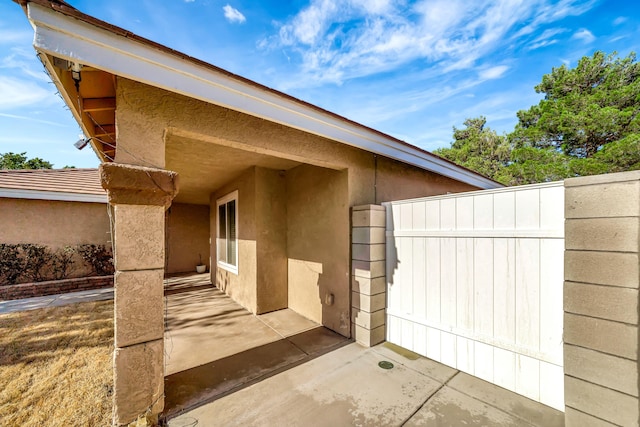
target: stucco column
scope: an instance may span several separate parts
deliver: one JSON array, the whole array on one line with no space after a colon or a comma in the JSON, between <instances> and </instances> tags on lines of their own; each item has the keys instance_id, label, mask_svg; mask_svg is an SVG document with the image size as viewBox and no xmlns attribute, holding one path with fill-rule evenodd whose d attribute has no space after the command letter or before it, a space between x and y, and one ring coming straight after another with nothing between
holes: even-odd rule
<instances>
[{"instance_id":1,"label":"stucco column","mask_svg":"<svg viewBox=\"0 0 640 427\"><path fill-rule=\"evenodd\" d=\"M384 207L376 205L353 206L352 214L352 336L359 343L368 347L381 343L385 340L386 306L385 223L386 212Z\"/></svg>"},{"instance_id":2,"label":"stucco column","mask_svg":"<svg viewBox=\"0 0 640 427\"><path fill-rule=\"evenodd\" d=\"M164 366L163 362L164 310L164 214L177 192L177 173L164 170L112 163L100 165L101 184L107 191L110 203L114 208L113 220L114 224L115 303L114 374L114 425L125 425L134 421L141 416L156 420L164 405Z\"/></svg>"},{"instance_id":3,"label":"stucco column","mask_svg":"<svg viewBox=\"0 0 640 427\"><path fill-rule=\"evenodd\" d=\"M565 253L564 318L565 420L567 427L588 426L635 426L639 425L638 348L638 305L640 278L639 270L640 188L640 171L569 179L565 181Z\"/></svg>"}]
</instances>

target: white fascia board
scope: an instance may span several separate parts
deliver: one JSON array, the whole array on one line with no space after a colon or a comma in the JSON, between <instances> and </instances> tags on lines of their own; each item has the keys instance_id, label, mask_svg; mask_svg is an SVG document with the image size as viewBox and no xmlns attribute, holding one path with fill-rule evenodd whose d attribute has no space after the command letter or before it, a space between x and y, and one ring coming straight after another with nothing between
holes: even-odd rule
<instances>
[{"instance_id":1,"label":"white fascia board","mask_svg":"<svg viewBox=\"0 0 640 427\"><path fill-rule=\"evenodd\" d=\"M498 183L424 152L373 131L338 118L260 87L239 80L233 77L149 46L33 3L28 3L28 16L35 30L34 45L36 49L58 57L91 66L136 81L297 129L403 162L485 189L503 187Z\"/></svg>"},{"instance_id":2,"label":"white fascia board","mask_svg":"<svg viewBox=\"0 0 640 427\"><path fill-rule=\"evenodd\" d=\"M50 191L34 190L14 189L0 188L0 198L28 199L35 200L65 201L74 202L99 203L107 203L108 201L107 195L85 194L80 193L62 192Z\"/></svg>"}]
</instances>

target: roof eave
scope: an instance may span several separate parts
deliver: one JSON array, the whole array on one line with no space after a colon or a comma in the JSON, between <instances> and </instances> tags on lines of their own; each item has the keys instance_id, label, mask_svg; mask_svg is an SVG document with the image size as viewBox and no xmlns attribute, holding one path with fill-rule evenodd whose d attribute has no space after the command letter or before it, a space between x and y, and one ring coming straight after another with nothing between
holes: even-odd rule
<instances>
[{"instance_id":1,"label":"roof eave","mask_svg":"<svg viewBox=\"0 0 640 427\"><path fill-rule=\"evenodd\" d=\"M0 188L0 198L22 199L37 200L61 201L72 202L97 203L107 203L108 199L106 194L102 195L84 193L57 191L36 190L25 189Z\"/></svg>"},{"instance_id":2,"label":"roof eave","mask_svg":"<svg viewBox=\"0 0 640 427\"><path fill-rule=\"evenodd\" d=\"M30 1L28 5L28 16L35 30L34 43L36 50L64 59L79 62L136 81L297 129L410 164L483 189L498 188L503 186L492 180L397 139L259 85L181 57L153 46L121 35ZM68 95L64 101L70 102Z\"/></svg>"}]
</instances>

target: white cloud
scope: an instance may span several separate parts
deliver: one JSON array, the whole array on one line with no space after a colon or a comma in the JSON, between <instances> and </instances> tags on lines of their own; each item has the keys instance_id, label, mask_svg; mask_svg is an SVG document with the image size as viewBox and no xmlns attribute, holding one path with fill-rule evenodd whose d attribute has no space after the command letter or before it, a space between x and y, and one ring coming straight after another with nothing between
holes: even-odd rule
<instances>
[{"instance_id":1,"label":"white cloud","mask_svg":"<svg viewBox=\"0 0 640 427\"><path fill-rule=\"evenodd\" d=\"M55 97L52 93L35 84L30 81L26 81L8 76L4 76L0 81L0 110L9 110L26 106L40 104L48 101Z\"/></svg>"},{"instance_id":2,"label":"white cloud","mask_svg":"<svg viewBox=\"0 0 640 427\"><path fill-rule=\"evenodd\" d=\"M420 0L414 5L402 0L311 0L310 4L286 22L276 24L278 34L259 41L258 46L263 49L285 47L301 61L298 78L287 82L282 89L286 90L300 85L305 87L327 83L339 84L346 80L394 70L418 60L426 67L436 67L442 72L474 68L486 56L528 42L530 49L556 43L554 37L567 29L549 29L533 40L527 40L540 28L567 16L581 14L593 7L594 1L567 0L531 0L526 2L518 0L480 0L472 2L461 0Z\"/></svg>"},{"instance_id":3,"label":"white cloud","mask_svg":"<svg viewBox=\"0 0 640 427\"><path fill-rule=\"evenodd\" d=\"M617 26L622 24L623 23L627 21L627 17L619 16L621 17L617 17L613 22L613 25Z\"/></svg>"},{"instance_id":4,"label":"white cloud","mask_svg":"<svg viewBox=\"0 0 640 427\"><path fill-rule=\"evenodd\" d=\"M501 66L496 66L484 69L479 72L479 77L484 80L496 79L501 78L504 74L510 67L503 65L499 65Z\"/></svg>"},{"instance_id":5,"label":"white cloud","mask_svg":"<svg viewBox=\"0 0 640 427\"><path fill-rule=\"evenodd\" d=\"M185 3L192 3L196 0L184 0Z\"/></svg>"},{"instance_id":6,"label":"white cloud","mask_svg":"<svg viewBox=\"0 0 640 427\"><path fill-rule=\"evenodd\" d=\"M9 29L4 28L0 28L0 44L27 44L31 41L33 37L33 33L25 31L20 31Z\"/></svg>"},{"instance_id":7,"label":"white cloud","mask_svg":"<svg viewBox=\"0 0 640 427\"><path fill-rule=\"evenodd\" d=\"M33 117L27 116L16 115L14 114L0 113L0 117L4 117L8 118L15 119L30 121L41 123L53 126L62 127L66 127L66 125L61 123L47 120L38 119Z\"/></svg>"},{"instance_id":8,"label":"white cloud","mask_svg":"<svg viewBox=\"0 0 640 427\"><path fill-rule=\"evenodd\" d=\"M0 69L17 69L23 74L27 75L35 79L45 82L49 82L50 78L46 73L41 63L37 60L35 51L30 49L16 48L10 48L10 54L0 59Z\"/></svg>"},{"instance_id":9,"label":"white cloud","mask_svg":"<svg viewBox=\"0 0 640 427\"><path fill-rule=\"evenodd\" d=\"M588 30L586 29L581 29L579 30L573 34L572 38L575 39L584 41L585 43L589 43L595 40L596 37Z\"/></svg>"},{"instance_id":10,"label":"white cloud","mask_svg":"<svg viewBox=\"0 0 640 427\"><path fill-rule=\"evenodd\" d=\"M227 20L232 23L243 23L246 21L246 17L238 10L228 4L223 7L224 15Z\"/></svg>"}]
</instances>

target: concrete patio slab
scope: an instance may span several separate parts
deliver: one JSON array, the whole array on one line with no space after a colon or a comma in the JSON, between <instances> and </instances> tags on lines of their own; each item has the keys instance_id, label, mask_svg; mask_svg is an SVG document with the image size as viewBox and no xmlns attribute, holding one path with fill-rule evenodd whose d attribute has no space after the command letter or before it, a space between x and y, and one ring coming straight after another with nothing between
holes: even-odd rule
<instances>
[{"instance_id":1,"label":"concrete patio slab","mask_svg":"<svg viewBox=\"0 0 640 427\"><path fill-rule=\"evenodd\" d=\"M347 339L307 319L288 309L257 316L253 315L207 282L201 279L186 277L181 280L174 280L167 286L166 299L167 303L165 343L166 351L165 404L164 416L171 416L247 386L258 380L277 373L348 343Z\"/></svg>"},{"instance_id":2,"label":"concrete patio slab","mask_svg":"<svg viewBox=\"0 0 640 427\"><path fill-rule=\"evenodd\" d=\"M426 375L442 383L446 382L459 372L455 369L427 358L423 357L418 354L391 343L386 342L372 348L383 357L397 364L402 364L409 368L421 374Z\"/></svg>"},{"instance_id":3,"label":"concrete patio slab","mask_svg":"<svg viewBox=\"0 0 640 427\"><path fill-rule=\"evenodd\" d=\"M444 387L440 390L412 417L403 425L408 427L421 426L453 427L464 426L530 426L514 416L448 387Z\"/></svg>"},{"instance_id":4,"label":"concrete patio slab","mask_svg":"<svg viewBox=\"0 0 640 427\"><path fill-rule=\"evenodd\" d=\"M537 402L515 393L482 380L476 377L461 372L447 384L447 387L457 390L479 400L508 413L513 414L520 419L534 426L547 427L560 427L564 425L564 413L554 410L542 410L549 407L547 407Z\"/></svg>"},{"instance_id":5,"label":"concrete patio slab","mask_svg":"<svg viewBox=\"0 0 640 427\"><path fill-rule=\"evenodd\" d=\"M270 327L280 333L283 337L287 337L293 335L318 327L317 323L303 317L292 310L287 308L287 309L280 310L256 316L262 321Z\"/></svg>"},{"instance_id":6,"label":"concrete patio slab","mask_svg":"<svg viewBox=\"0 0 640 427\"><path fill-rule=\"evenodd\" d=\"M165 357L166 375L173 374L258 347L282 339L280 335L217 289L207 288L193 291L170 294L166 296Z\"/></svg>"},{"instance_id":7,"label":"concrete patio slab","mask_svg":"<svg viewBox=\"0 0 640 427\"><path fill-rule=\"evenodd\" d=\"M169 420L169 427L180 427L189 425L208 426L266 426L277 425L300 426L339 426L346 425L381 426L512 426L559 427L564 425L563 413L433 361L386 343L372 348L365 348L354 342L339 349L266 379ZM380 361L391 361L395 366L388 370L379 368Z\"/></svg>"},{"instance_id":8,"label":"concrete patio slab","mask_svg":"<svg viewBox=\"0 0 640 427\"><path fill-rule=\"evenodd\" d=\"M187 422L198 421L198 425L209 426L241 426L277 425L312 426L373 425L400 425L414 413L428 397L442 385L425 375L416 375L415 371L399 365L390 370L381 369L378 364L382 359L378 353L353 343L344 347L196 409L169 421L169 426L183 426Z\"/></svg>"}]
</instances>

